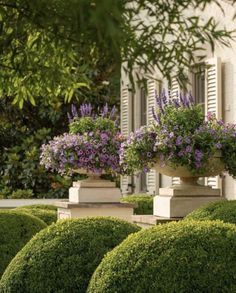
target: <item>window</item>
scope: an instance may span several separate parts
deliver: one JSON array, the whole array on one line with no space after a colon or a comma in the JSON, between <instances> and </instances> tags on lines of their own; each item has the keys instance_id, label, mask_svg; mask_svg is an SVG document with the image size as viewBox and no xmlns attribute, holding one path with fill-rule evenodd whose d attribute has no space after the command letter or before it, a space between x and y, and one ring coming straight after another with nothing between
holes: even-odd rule
<instances>
[{"instance_id":1,"label":"window","mask_svg":"<svg viewBox=\"0 0 236 293\"><path fill-rule=\"evenodd\" d=\"M147 123L147 95L144 87L143 86L140 90L140 126L146 125Z\"/></svg>"},{"instance_id":2,"label":"window","mask_svg":"<svg viewBox=\"0 0 236 293\"><path fill-rule=\"evenodd\" d=\"M205 113L205 69L201 67L200 66L193 74L193 95L195 99L196 104L198 104L202 105L203 113Z\"/></svg>"}]
</instances>

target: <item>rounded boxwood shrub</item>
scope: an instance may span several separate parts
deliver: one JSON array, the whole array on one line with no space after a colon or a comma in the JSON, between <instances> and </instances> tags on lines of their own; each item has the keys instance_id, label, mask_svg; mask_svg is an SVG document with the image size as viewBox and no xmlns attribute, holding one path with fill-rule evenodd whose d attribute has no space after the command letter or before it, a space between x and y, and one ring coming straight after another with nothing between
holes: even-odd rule
<instances>
[{"instance_id":1,"label":"rounded boxwood shrub","mask_svg":"<svg viewBox=\"0 0 236 293\"><path fill-rule=\"evenodd\" d=\"M32 205L32 208L23 208L25 207L18 208L15 210L30 214L36 217L37 217L43 221L48 225L50 225L55 222L57 221L57 212L54 210L47 209L43 209L35 208Z\"/></svg>"},{"instance_id":2,"label":"rounded boxwood shrub","mask_svg":"<svg viewBox=\"0 0 236 293\"><path fill-rule=\"evenodd\" d=\"M195 210L187 216L184 218L187 220L191 220L189 219L196 220L220 220L226 223L229 223L236 224L236 200L229 201L225 200L223 201L215 202L207 205Z\"/></svg>"},{"instance_id":3,"label":"rounded boxwood shrub","mask_svg":"<svg viewBox=\"0 0 236 293\"><path fill-rule=\"evenodd\" d=\"M105 254L121 242L131 233L139 231L139 227L124 221L113 218L98 217L94 218L75 219L60 221L52 225L34 237L17 255L10 264L2 277L0 284L0 292L34 293L49 292L71 293L76 292L86 292L87 286L91 276Z\"/></svg>"},{"instance_id":4,"label":"rounded boxwood shrub","mask_svg":"<svg viewBox=\"0 0 236 293\"><path fill-rule=\"evenodd\" d=\"M98 267L91 279L87 293L128 293L139 292L152 293L156 292L169 293L182 293L197 292L201 293L236 292L236 226L218 221L203 221L201 222L193 221L182 222L159 225L149 229L145 229L129 237L111 252L107 254Z\"/></svg>"},{"instance_id":5,"label":"rounded boxwood shrub","mask_svg":"<svg viewBox=\"0 0 236 293\"><path fill-rule=\"evenodd\" d=\"M153 197L149 195L141 194L139 195L132 195L122 198L121 202L128 203L134 203L138 205L136 206L138 207L134 208L134 214L141 215L152 215L153 213Z\"/></svg>"},{"instance_id":6,"label":"rounded boxwood shrub","mask_svg":"<svg viewBox=\"0 0 236 293\"><path fill-rule=\"evenodd\" d=\"M0 210L0 276L2 275L6 267L12 259L17 253L32 237L34 235L42 229L46 227L45 223L39 219L31 215L23 213L13 210Z\"/></svg>"}]
</instances>

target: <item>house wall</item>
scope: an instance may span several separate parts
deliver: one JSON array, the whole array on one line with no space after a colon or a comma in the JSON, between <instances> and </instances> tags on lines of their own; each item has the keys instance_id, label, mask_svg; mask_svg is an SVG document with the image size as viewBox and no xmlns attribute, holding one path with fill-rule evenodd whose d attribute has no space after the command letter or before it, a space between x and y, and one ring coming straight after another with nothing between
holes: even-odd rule
<instances>
[{"instance_id":1,"label":"house wall","mask_svg":"<svg viewBox=\"0 0 236 293\"><path fill-rule=\"evenodd\" d=\"M229 48L216 45L214 55L221 58L222 66L222 109L223 121L231 123L236 123L236 42L231 42L231 47ZM223 27L225 26L227 29L232 30L236 28L236 22L232 20L233 16L235 12L232 8L232 6L222 2L225 13L223 14L221 10L214 3L209 8L204 11L204 16L211 17L213 10L215 19L218 20L219 24ZM223 194L229 199L236 199L236 180L227 175L223 182ZM208 48L208 57L211 57L213 55Z\"/></svg>"},{"instance_id":2,"label":"house wall","mask_svg":"<svg viewBox=\"0 0 236 293\"><path fill-rule=\"evenodd\" d=\"M214 57L221 57L222 66L221 70L222 74L222 114L224 122L236 123L236 41L231 43L231 48L223 47L216 44L214 53L212 53L208 45L206 49L207 54L206 59ZM232 8L232 6L222 2L225 13L223 14L219 7L215 4L211 4L202 14L202 18L208 18L213 16L213 11L215 19L219 21L219 25L228 29L236 29L236 22L232 20L232 18L235 12ZM229 199L236 199L236 180L232 179L230 176L226 175L225 179L222 180L222 191L223 195ZM137 128L139 124L138 125L139 117L140 113L138 108L131 114L136 116L134 118L135 124L135 128ZM169 185L170 179L163 176L161 180L163 186ZM138 90L134 94L135 102L137 105L139 97L139 92ZM137 187L136 190L138 192L139 183L137 178L135 182ZM122 79L127 81L127 78L123 76ZM194 11L189 11L190 14L194 14Z\"/></svg>"}]
</instances>

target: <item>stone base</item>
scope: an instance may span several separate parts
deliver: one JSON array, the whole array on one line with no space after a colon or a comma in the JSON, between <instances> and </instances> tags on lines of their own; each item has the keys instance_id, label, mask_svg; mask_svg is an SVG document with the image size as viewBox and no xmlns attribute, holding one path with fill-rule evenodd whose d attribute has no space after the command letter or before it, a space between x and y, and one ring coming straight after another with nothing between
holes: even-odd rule
<instances>
[{"instance_id":1,"label":"stone base","mask_svg":"<svg viewBox=\"0 0 236 293\"><path fill-rule=\"evenodd\" d=\"M148 228L155 225L169 223L167 222L178 221L182 219L180 218L170 218L160 217L152 215L133 215L132 218L133 223L137 224L138 225L143 228Z\"/></svg>"},{"instance_id":2,"label":"stone base","mask_svg":"<svg viewBox=\"0 0 236 293\"><path fill-rule=\"evenodd\" d=\"M133 210L135 206L134 204L124 203L79 203L63 202L59 202L55 205L58 207L58 219L82 218L86 217L103 216L110 216L119 218L127 221L132 222L132 220Z\"/></svg>"},{"instance_id":3,"label":"stone base","mask_svg":"<svg viewBox=\"0 0 236 293\"><path fill-rule=\"evenodd\" d=\"M216 197L221 195L221 190L219 189L214 189L209 186L205 186L197 185L196 186L192 185L173 185L173 186L166 188L160 188L159 193L160 196L168 196L187 197L199 197L203 196L212 197L210 196Z\"/></svg>"},{"instance_id":4,"label":"stone base","mask_svg":"<svg viewBox=\"0 0 236 293\"><path fill-rule=\"evenodd\" d=\"M84 180L76 182L73 183L73 188L72 186L69 190L69 201L73 203L115 203L120 202L121 196L121 194L120 189L115 187L115 183L107 180L101 180L103 179L99 180Z\"/></svg>"},{"instance_id":5,"label":"stone base","mask_svg":"<svg viewBox=\"0 0 236 293\"><path fill-rule=\"evenodd\" d=\"M169 218L173 218L184 217L191 212L196 209L208 203L222 200L223 198L219 196L184 196L162 195L158 195L154 197L154 215L156 216Z\"/></svg>"}]
</instances>

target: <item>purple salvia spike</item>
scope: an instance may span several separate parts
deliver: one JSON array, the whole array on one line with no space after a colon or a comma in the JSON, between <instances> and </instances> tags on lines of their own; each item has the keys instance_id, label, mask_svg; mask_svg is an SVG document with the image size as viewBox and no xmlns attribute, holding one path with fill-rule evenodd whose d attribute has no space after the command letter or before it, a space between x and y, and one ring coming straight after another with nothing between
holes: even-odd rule
<instances>
[{"instance_id":1,"label":"purple salvia spike","mask_svg":"<svg viewBox=\"0 0 236 293\"><path fill-rule=\"evenodd\" d=\"M117 129L120 125L120 119L118 117L115 121L115 127L117 127Z\"/></svg>"},{"instance_id":2,"label":"purple salvia spike","mask_svg":"<svg viewBox=\"0 0 236 293\"><path fill-rule=\"evenodd\" d=\"M182 94L180 94L180 101L183 106L184 106L184 102Z\"/></svg>"},{"instance_id":3,"label":"purple salvia spike","mask_svg":"<svg viewBox=\"0 0 236 293\"><path fill-rule=\"evenodd\" d=\"M91 104L90 102L88 106L89 112L89 116L92 116L92 109L93 109Z\"/></svg>"},{"instance_id":4,"label":"purple salvia spike","mask_svg":"<svg viewBox=\"0 0 236 293\"><path fill-rule=\"evenodd\" d=\"M110 119L113 119L115 116L116 112L116 108L114 105L110 113Z\"/></svg>"},{"instance_id":5,"label":"purple salvia spike","mask_svg":"<svg viewBox=\"0 0 236 293\"><path fill-rule=\"evenodd\" d=\"M187 102L186 95L184 95L182 96L184 108L185 107L187 106Z\"/></svg>"},{"instance_id":6,"label":"purple salvia spike","mask_svg":"<svg viewBox=\"0 0 236 293\"><path fill-rule=\"evenodd\" d=\"M162 94L162 100L164 105L168 104L167 103L167 95L166 97L165 89L163 89Z\"/></svg>"},{"instance_id":7,"label":"purple salvia spike","mask_svg":"<svg viewBox=\"0 0 236 293\"><path fill-rule=\"evenodd\" d=\"M103 108L103 112L105 118L106 117L108 113L108 105L107 102Z\"/></svg>"},{"instance_id":8,"label":"purple salvia spike","mask_svg":"<svg viewBox=\"0 0 236 293\"><path fill-rule=\"evenodd\" d=\"M76 108L74 104L72 104L71 109L72 116L73 118L78 117L78 113Z\"/></svg>"},{"instance_id":9,"label":"purple salvia spike","mask_svg":"<svg viewBox=\"0 0 236 293\"><path fill-rule=\"evenodd\" d=\"M152 107L152 114L155 121L158 122L158 125L159 123L157 115L155 111L155 109L156 108Z\"/></svg>"},{"instance_id":10,"label":"purple salvia spike","mask_svg":"<svg viewBox=\"0 0 236 293\"><path fill-rule=\"evenodd\" d=\"M194 105L195 103L194 99L190 91L189 96L189 100L191 105Z\"/></svg>"},{"instance_id":11,"label":"purple salvia spike","mask_svg":"<svg viewBox=\"0 0 236 293\"><path fill-rule=\"evenodd\" d=\"M67 112L67 115L69 123L71 123L73 121L72 117L71 117L69 112Z\"/></svg>"},{"instance_id":12,"label":"purple salvia spike","mask_svg":"<svg viewBox=\"0 0 236 293\"><path fill-rule=\"evenodd\" d=\"M185 99L186 107L190 108L190 102L188 97L186 95Z\"/></svg>"},{"instance_id":13,"label":"purple salvia spike","mask_svg":"<svg viewBox=\"0 0 236 293\"><path fill-rule=\"evenodd\" d=\"M180 107L179 100L175 98L171 100L173 101L175 107L178 108Z\"/></svg>"}]
</instances>

